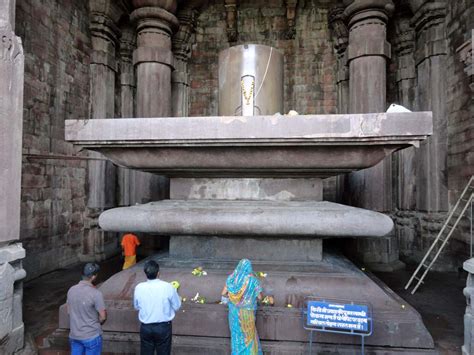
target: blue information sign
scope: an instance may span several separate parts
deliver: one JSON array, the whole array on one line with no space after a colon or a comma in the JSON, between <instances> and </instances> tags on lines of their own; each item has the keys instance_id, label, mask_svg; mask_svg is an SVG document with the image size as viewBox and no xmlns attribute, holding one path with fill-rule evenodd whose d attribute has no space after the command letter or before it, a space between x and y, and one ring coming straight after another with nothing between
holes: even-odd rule
<instances>
[{"instance_id":1,"label":"blue information sign","mask_svg":"<svg viewBox=\"0 0 474 355\"><path fill-rule=\"evenodd\" d=\"M341 331L352 331L367 332L368 330L369 316L368 307L364 305L344 304L333 303L317 301L308 301L307 306L307 326L310 327L323 328L327 329L328 328Z\"/></svg>"}]
</instances>

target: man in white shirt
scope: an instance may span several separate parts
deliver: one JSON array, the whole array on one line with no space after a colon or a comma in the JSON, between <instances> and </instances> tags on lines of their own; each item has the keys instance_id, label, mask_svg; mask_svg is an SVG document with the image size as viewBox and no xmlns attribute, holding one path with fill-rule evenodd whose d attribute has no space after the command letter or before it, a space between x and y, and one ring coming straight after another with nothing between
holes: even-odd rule
<instances>
[{"instance_id":1,"label":"man in white shirt","mask_svg":"<svg viewBox=\"0 0 474 355\"><path fill-rule=\"evenodd\" d=\"M138 316L141 323L140 331L141 347L141 355L155 355L155 349L158 355L168 355L171 353L172 331L171 321L175 316L175 312L181 307L181 302L176 290L172 285L159 279L159 265L155 261L151 260L145 263L144 270L148 280L137 285L134 291L134 306L139 312Z\"/></svg>"}]
</instances>

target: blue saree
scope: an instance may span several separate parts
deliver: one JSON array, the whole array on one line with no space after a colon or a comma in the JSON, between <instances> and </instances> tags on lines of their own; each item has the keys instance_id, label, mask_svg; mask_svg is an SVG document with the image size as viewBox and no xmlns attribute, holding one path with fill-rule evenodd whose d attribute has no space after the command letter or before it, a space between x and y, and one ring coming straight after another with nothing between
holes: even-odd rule
<instances>
[{"instance_id":1,"label":"blue saree","mask_svg":"<svg viewBox=\"0 0 474 355\"><path fill-rule=\"evenodd\" d=\"M231 333L231 341L232 355L261 355L262 352L255 324L257 304L257 298L262 290L260 283L253 271L251 263L248 259L242 259L232 274L227 279L226 284L229 296L229 325Z\"/></svg>"}]
</instances>

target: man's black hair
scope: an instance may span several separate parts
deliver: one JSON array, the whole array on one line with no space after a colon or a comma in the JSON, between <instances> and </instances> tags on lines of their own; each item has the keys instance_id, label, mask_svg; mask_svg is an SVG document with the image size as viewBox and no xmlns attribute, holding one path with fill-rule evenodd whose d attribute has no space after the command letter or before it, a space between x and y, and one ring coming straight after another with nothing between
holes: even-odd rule
<instances>
[{"instance_id":1,"label":"man's black hair","mask_svg":"<svg viewBox=\"0 0 474 355\"><path fill-rule=\"evenodd\" d=\"M157 275L159 271L159 264L153 260L150 260L146 262L144 266L144 271L147 277L147 279L152 280L157 278Z\"/></svg>"},{"instance_id":2,"label":"man's black hair","mask_svg":"<svg viewBox=\"0 0 474 355\"><path fill-rule=\"evenodd\" d=\"M100 270L100 268L98 264L94 263L86 263L83 268L82 275L83 278L87 278L88 279L98 274Z\"/></svg>"}]
</instances>

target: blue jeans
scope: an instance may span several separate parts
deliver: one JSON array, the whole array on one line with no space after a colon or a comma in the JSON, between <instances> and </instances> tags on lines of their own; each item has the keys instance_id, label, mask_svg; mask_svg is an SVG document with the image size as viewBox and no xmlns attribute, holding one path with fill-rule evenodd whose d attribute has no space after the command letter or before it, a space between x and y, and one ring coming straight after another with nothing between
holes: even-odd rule
<instances>
[{"instance_id":1,"label":"blue jeans","mask_svg":"<svg viewBox=\"0 0 474 355\"><path fill-rule=\"evenodd\" d=\"M91 339L80 340L69 338L71 349L71 355L100 355L102 350L102 335Z\"/></svg>"}]
</instances>

